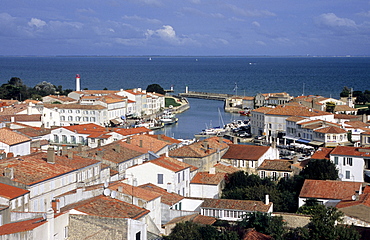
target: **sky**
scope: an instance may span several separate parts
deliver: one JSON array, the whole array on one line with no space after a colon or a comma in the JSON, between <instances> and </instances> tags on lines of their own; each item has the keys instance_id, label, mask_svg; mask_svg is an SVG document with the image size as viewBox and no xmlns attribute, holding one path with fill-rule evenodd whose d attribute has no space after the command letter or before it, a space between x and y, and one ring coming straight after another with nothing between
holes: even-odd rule
<instances>
[{"instance_id":1,"label":"sky","mask_svg":"<svg viewBox=\"0 0 370 240\"><path fill-rule=\"evenodd\" d=\"M41 0L1 0L0 9L0 55L39 55L43 56L68 55L140 56L144 55L185 56L288 56L296 55L321 56L370 55L370 0L199 0L65 0L61 1Z\"/></svg>"}]
</instances>

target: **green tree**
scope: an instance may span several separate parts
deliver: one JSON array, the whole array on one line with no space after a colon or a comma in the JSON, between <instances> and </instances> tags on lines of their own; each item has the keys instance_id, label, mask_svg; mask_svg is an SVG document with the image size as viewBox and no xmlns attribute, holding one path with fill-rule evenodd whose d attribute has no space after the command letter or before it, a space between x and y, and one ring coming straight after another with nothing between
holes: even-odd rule
<instances>
[{"instance_id":1,"label":"green tree","mask_svg":"<svg viewBox=\"0 0 370 240\"><path fill-rule=\"evenodd\" d=\"M199 231L200 226L198 224L191 222L187 221L182 223L177 223L175 227L173 228L171 234L165 239L172 240L199 240L201 236L200 232Z\"/></svg>"},{"instance_id":2,"label":"green tree","mask_svg":"<svg viewBox=\"0 0 370 240\"><path fill-rule=\"evenodd\" d=\"M334 104L336 103L331 102L327 102L326 105L326 112L328 112L333 113L336 105Z\"/></svg>"},{"instance_id":3,"label":"green tree","mask_svg":"<svg viewBox=\"0 0 370 240\"><path fill-rule=\"evenodd\" d=\"M278 240L282 240L285 233L284 227L286 223L284 222L282 217L280 216L271 216L271 214L264 213L258 212L254 212L252 213L247 213L240 222L237 223L237 226L242 229L250 228L254 228L257 231L271 236L275 239Z\"/></svg>"},{"instance_id":4,"label":"green tree","mask_svg":"<svg viewBox=\"0 0 370 240\"><path fill-rule=\"evenodd\" d=\"M225 180L225 189L230 190L237 188L244 187L248 186L247 185L247 183L248 173L247 173L243 171L238 171L236 172L231 174L227 174Z\"/></svg>"},{"instance_id":5,"label":"green tree","mask_svg":"<svg viewBox=\"0 0 370 240\"><path fill-rule=\"evenodd\" d=\"M147 86L146 91L149 92L153 92L157 93L162 94L164 95L165 93L164 89L158 84L151 84Z\"/></svg>"},{"instance_id":6,"label":"green tree","mask_svg":"<svg viewBox=\"0 0 370 240\"><path fill-rule=\"evenodd\" d=\"M330 161L331 160L323 159L311 159L304 169L300 172L300 175L304 177L305 179L326 180L336 180L338 177L338 171L336 168L335 164Z\"/></svg>"},{"instance_id":7,"label":"green tree","mask_svg":"<svg viewBox=\"0 0 370 240\"><path fill-rule=\"evenodd\" d=\"M349 88L346 86L345 86L340 94L340 97L348 97L351 91L350 88Z\"/></svg>"},{"instance_id":8,"label":"green tree","mask_svg":"<svg viewBox=\"0 0 370 240\"><path fill-rule=\"evenodd\" d=\"M358 233L354 229L347 226L337 225L337 224L342 222L343 213L332 207L327 208L323 205L316 205L312 210L311 221L308 226L310 239L315 240L328 240L345 239L358 240L360 237Z\"/></svg>"}]
</instances>

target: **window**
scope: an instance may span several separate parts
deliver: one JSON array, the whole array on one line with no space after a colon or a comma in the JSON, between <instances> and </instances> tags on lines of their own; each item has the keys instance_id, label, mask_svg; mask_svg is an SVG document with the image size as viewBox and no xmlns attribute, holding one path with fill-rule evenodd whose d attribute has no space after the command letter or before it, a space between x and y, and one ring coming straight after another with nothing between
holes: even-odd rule
<instances>
[{"instance_id":1,"label":"window","mask_svg":"<svg viewBox=\"0 0 370 240\"><path fill-rule=\"evenodd\" d=\"M277 172L272 172L272 176L273 180L277 180Z\"/></svg>"},{"instance_id":2,"label":"window","mask_svg":"<svg viewBox=\"0 0 370 240\"><path fill-rule=\"evenodd\" d=\"M80 113L80 110L76 110L76 113Z\"/></svg>"},{"instance_id":3,"label":"window","mask_svg":"<svg viewBox=\"0 0 370 240\"><path fill-rule=\"evenodd\" d=\"M347 165L353 166L352 165L352 158L347 158Z\"/></svg>"},{"instance_id":4,"label":"window","mask_svg":"<svg viewBox=\"0 0 370 240\"><path fill-rule=\"evenodd\" d=\"M350 179L350 171L346 171L346 179Z\"/></svg>"},{"instance_id":5,"label":"window","mask_svg":"<svg viewBox=\"0 0 370 240\"><path fill-rule=\"evenodd\" d=\"M284 178L287 179L288 179L289 175L288 173L284 173Z\"/></svg>"},{"instance_id":6,"label":"window","mask_svg":"<svg viewBox=\"0 0 370 240\"><path fill-rule=\"evenodd\" d=\"M346 159L347 158L343 157L343 164L345 167L346 163Z\"/></svg>"},{"instance_id":7,"label":"window","mask_svg":"<svg viewBox=\"0 0 370 240\"><path fill-rule=\"evenodd\" d=\"M157 174L157 184L163 184L163 174Z\"/></svg>"},{"instance_id":8,"label":"window","mask_svg":"<svg viewBox=\"0 0 370 240\"><path fill-rule=\"evenodd\" d=\"M180 183L180 173L178 173L178 183Z\"/></svg>"},{"instance_id":9,"label":"window","mask_svg":"<svg viewBox=\"0 0 370 240\"><path fill-rule=\"evenodd\" d=\"M72 110L70 109L69 108L68 113L72 113Z\"/></svg>"},{"instance_id":10,"label":"window","mask_svg":"<svg viewBox=\"0 0 370 240\"><path fill-rule=\"evenodd\" d=\"M68 226L65 226L64 229L64 237L65 239L68 238Z\"/></svg>"},{"instance_id":11,"label":"window","mask_svg":"<svg viewBox=\"0 0 370 240\"><path fill-rule=\"evenodd\" d=\"M141 232L137 232L135 238L135 240L141 240Z\"/></svg>"},{"instance_id":12,"label":"window","mask_svg":"<svg viewBox=\"0 0 370 240\"><path fill-rule=\"evenodd\" d=\"M334 157L334 164L338 165L338 157Z\"/></svg>"},{"instance_id":13,"label":"window","mask_svg":"<svg viewBox=\"0 0 370 240\"><path fill-rule=\"evenodd\" d=\"M93 122L95 122L95 117L90 117L90 121Z\"/></svg>"},{"instance_id":14,"label":"window","mask_svg":"<svg viewBox=\"0 0 370 240\"><path fill-rule=\"evenodd\" d=\"M265 171L261 171L261 178L265 178Z\"/></svg>"},{"instance_id":15,"label":"window","mask_svg":"<svg viewBox=\"0 0 370 240\"><path fill-rule=\"evenodd\" d=\"M76 137L75 136L71 136L71 143L76 143Z\"/></svg>"},{"instance_id":16,"label":"window","mask_svg":"<svg viewBox=\"0 0 370 240\"><path fill-rule=\"evenodd\" d=\"M60 119L61 121L65 121L65 116L61 116Z\"/></svg>"},{"instance_id":17,"label":"window","mask_svg":"<svg viewBox=\"0 0 370 240\"><path fill-rule=\"evenodd\" d=\"M73 121L73 117L72 116L68 116L68 121Z\"/></svg>"}]
</instances>

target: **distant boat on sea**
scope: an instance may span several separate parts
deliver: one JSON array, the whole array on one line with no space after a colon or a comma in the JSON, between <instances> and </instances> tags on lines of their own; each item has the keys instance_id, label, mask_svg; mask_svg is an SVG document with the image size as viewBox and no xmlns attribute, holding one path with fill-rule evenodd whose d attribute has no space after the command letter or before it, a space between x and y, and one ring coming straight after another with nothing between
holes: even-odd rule
<instances>
[{"instance_id":1,"label":"distant boat on sea","mask_svg":"<svg viewBox=\"0 0 370 240\"><path fill-rule=\"evenodd\" d=\"M150 56L148 60L151 61L152 59Z\"/></svg>"}]
</instances>

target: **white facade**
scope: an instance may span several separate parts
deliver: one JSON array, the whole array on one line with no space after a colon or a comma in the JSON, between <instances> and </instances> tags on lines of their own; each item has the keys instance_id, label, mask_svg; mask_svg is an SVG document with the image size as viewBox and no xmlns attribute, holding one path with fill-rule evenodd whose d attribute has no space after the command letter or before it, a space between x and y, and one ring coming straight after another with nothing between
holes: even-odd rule
<instances>
[{"instance_id":1,"label":"white facade","mask_svg":"<svg viewBox=\"0 0 370 240\"><path fill-rule=\"evenodd\" d=\"M28 141L12 145L9 145L0 141L0 148L2 151L3 149L5 153L13 153L15 157L16 156L22 156L30 154L31 143L31 139L30 141Z\"/></svg>"},{"instance_id":2,"label":"white facade","mask_svg":"<svg viewBox=\"0 0 370 240\"><path fill-rule=\"evenodd\" d=\"M137 184L140 185L151 183L162 188L167 189L168 192L173 192L183 196L189 196L190 172L190 168L186 168L177 172L171 170L161 166L154 164L149 161L142 164L131 167L126 170L126 176L132 176L137 179Z\"/></svg>"},{"instance_id":3,"label":"white facade","mask_svg":"<svg viewBox=\"0 0 370 240\"><path fill-rule=\"evenodd\" d=\"M370 161L370 154L368 158L359 156L351 155L339 155L331 153L330 156L330 160L337 166L338 172L338 176L341 181L362 182L364 182L365 158L369 160L366 161Z\"/></svg>"}]
</instances>

